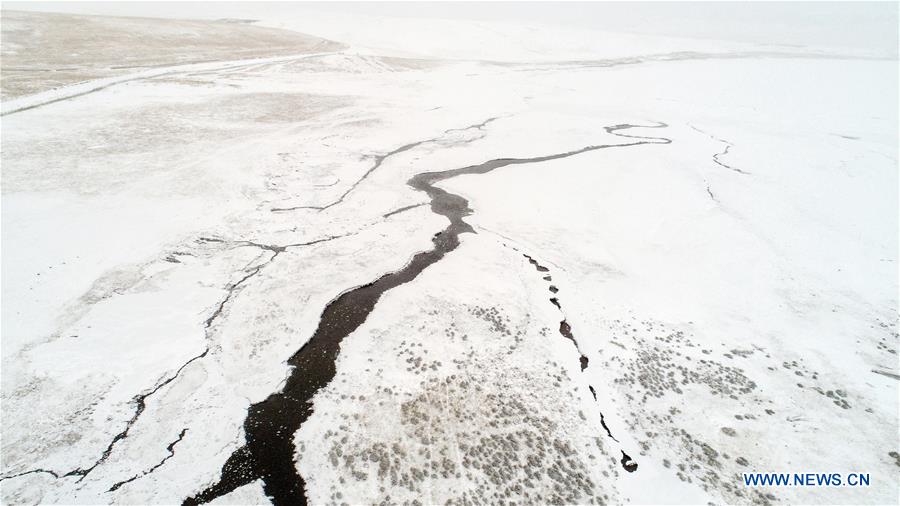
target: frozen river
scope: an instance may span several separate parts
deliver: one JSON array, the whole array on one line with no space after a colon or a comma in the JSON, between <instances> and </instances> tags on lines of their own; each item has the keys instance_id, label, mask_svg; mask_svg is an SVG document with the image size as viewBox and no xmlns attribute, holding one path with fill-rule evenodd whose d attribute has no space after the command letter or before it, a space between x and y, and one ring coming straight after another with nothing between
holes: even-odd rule
<instances>
[{"instance_id":1,"label":"frozen river","mask_svg":"<svg viewBox=\"0 0 900 506\"><path fill-rule=\"evenodd\" d=\"M2 457L0 498L4 504L299 504L896 503L898 499L898 121L896 48L782 44L493 21L307 12L185 12L182 19L111 17L17 11L4 6L2 24ZM867 473L870 486L747 486L743 473Z\"/></svg>"}]
</instances>

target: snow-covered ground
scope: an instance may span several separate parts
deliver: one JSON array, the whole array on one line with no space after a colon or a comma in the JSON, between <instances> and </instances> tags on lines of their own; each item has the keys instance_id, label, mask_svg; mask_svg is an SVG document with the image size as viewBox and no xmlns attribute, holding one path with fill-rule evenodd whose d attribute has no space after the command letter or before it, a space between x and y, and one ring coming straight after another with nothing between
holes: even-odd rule
<instances>
[{"instance_id":1,"label":"snow-covered ground","mask_svg":"<svg viewBox=\"0 0 900 506\"><path fill-rule=\"evenodd\" d=\"M300 489L312 504L715 503L895 504L900 501L898 405L898 80L896 48L792 44L616 32L491 20L429 19L314 10L185 4L184 11L161 15L202 20L96 18L2 11L2 454L0 498L4 504L174 504L186 501L237 504L292 503ZM744 472L870 473L869 487L746 487ZM84 27L108 27L115 51L101 51L105 36ZM118 69L120 54L132 54L142 68Z\"/></svg>"}]
</instances>

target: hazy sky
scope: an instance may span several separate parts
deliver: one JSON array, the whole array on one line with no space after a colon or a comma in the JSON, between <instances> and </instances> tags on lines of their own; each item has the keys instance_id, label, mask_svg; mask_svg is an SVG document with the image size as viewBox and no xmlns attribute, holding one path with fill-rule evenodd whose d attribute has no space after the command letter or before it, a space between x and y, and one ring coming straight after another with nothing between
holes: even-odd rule
<instances>
[{"instance_id":1,"label":"hazy sky","mask_svg":"<svg viewBox=\"0 0 900 506\"><path fill-rule=\"evenodd\" d=\"M874 49L896 55L898 48L898 2L552 2L355 2L331 3L304 3L302 8L404 17L423 17L486 20L498 20L604 29L609 30L780 44ZM245 17L255 11L268 12L297 9L286 3L195 2L187 3L143 2L125 2L105 3L3 2L3 8L120 15L203 18Z\"/></svg>"}]
</instances>

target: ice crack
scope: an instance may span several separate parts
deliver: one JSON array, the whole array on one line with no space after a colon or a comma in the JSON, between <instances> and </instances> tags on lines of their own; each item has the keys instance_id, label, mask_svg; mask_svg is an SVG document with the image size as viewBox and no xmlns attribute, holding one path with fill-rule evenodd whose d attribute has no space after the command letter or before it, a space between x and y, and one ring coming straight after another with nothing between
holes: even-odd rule
<instances>
[{"instance_id":1,"label":"ice crack","mask_svg":"<svg viewBox=\"0 0 900 506\"><path fill-rule=\"evenodd\" d=\"M181 442L188 430L186 427L180 433L177 439L170 443L166 448L169 454L151 468L126 480L115 483L107 492L112 492L126 484L134 481L153 472L163 465L168 460L175 455L174 448L179 442Z\"/></svg>"}]
</instances>

